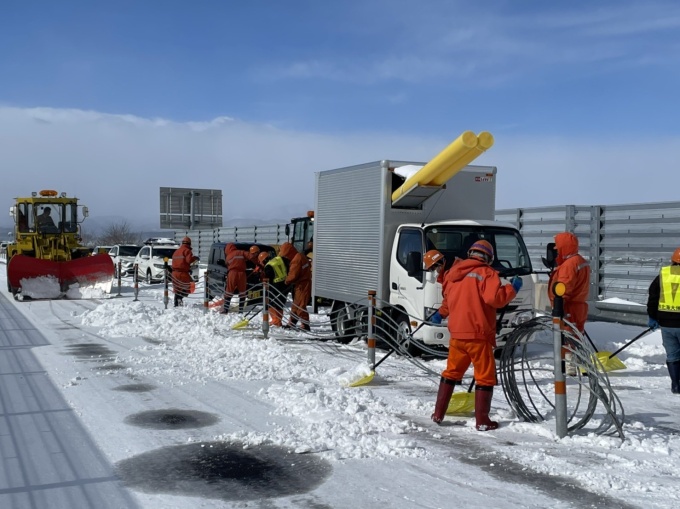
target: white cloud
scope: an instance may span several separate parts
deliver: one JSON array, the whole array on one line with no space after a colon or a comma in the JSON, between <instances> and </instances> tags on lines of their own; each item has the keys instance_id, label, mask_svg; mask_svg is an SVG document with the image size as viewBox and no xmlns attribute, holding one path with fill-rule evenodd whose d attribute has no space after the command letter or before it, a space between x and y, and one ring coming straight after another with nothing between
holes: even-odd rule
<instances>
[{"instance_id":1,"label":"white cloud","mask_svg":"<svg viewBox=\"0 0 680 509\"><path fill-rule=\"evenodd\" d=\"M8 208L14 198L42 189L56 189L81 198L94 216L118 215L129 219L134 224L156 222L159 214L159 190L160 186L210 188L223 190L225 217L280 218L303 213L314 204L314 172L381 159L428 161L465 129L453 126L448 138L366 133L330 135L285 130L223 117L204 122L181 122L78 110L0 107L0 164L3 176L0 199ZM475 162L498 166L497 208L571 204L593 205L677 200L678 171L677 162L680 158L680 138L618 139L519 137L496 132L496 145Z\"/></svg>"}]
</instances>

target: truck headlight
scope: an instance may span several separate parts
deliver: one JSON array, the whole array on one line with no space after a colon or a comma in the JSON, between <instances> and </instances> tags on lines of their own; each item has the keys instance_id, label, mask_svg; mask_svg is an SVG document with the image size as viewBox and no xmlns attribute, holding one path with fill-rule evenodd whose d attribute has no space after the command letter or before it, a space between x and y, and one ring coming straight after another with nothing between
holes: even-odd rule
<instances>
[{"instance_id":1,"label":"truck headlight","mask_svg":"<svg viewBox=\"0 0 680 509\"><path fill-rule=\"evenodd\" d=\"M534 318L534 313L531 311L520 312L515 314L510 321L510 325L514 327L518 326L529 321Z\"/></svg>"}]
</instances>

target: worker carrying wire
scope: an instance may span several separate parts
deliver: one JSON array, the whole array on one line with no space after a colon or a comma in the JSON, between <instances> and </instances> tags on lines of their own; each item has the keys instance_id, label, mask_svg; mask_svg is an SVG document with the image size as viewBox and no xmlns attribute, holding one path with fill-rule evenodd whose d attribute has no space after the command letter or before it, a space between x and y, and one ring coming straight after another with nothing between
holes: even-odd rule
<instances>
[{"instance_id":1,"label":"worker carrying wire","mask_svg":"<svg viewBox=\"0 0 680 509\"><path fill-rule=\"evenodd\" d=\"M446 369L442 372L434 412L430 418L439 425L443 420L455 386L461 384L463 376L472 363L476 382L475 403L476 429L482 432L498 428L498 423L489 419L489 415L494 386L497 384L494 354L496 344L496 310L505 307L516 295L522 285L522 279L516 276L509 285L504 285L496 271L491 266L494 256L494 249L487 240L478 240L469 248L466 259L453 264L446 273L442 306L429 320L435 323L441 323L442 319L448 317L448 329L450 334L449 349Z\"/></svg>"},{"instance_id":2,"label":"worker carrying wire","mask_svg":"<svg viewBox=\"0 0 680 509\"><path fill-rule=\"evenodd\" d=\"M180 247L174 251L171 262L173 291L174 295L174 307L183 306L183 298L187 296L190 292L191 284L193 281L191 275L191 266L199 261L199 258L193 254L191 243L191 238L187 236L183 238Z\"/></svg>"}]
</instances>

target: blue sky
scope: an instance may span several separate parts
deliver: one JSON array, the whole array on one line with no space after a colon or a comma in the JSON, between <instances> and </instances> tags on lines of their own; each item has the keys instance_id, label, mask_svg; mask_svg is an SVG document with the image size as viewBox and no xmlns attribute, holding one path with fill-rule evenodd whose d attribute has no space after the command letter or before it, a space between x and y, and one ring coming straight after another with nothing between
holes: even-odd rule
<instances>
[{"instance_id":1,"label":"blue sky","mask_svg":"<svg viewBox=\"0 0 680 509\"><path fill-rule=\"evenodd\" d=\"M135 160L121 160L116 171L154 167L176 182L151 183L154 198L160 185L193 187L196 167L214 167L222 177L241 171L263 171L273 131L280 146L307 152L314 163L304 168L306 158L298 156L282 167L288 175L297 167L306 193L313 193L313 171L387 157L428 160L464 130L493 132L497 143L481 163L499 166L499 207L573 203L585 204L675 200L675 195L662 193L642 195L633 187L627 192L601 196L566 187L562 198L547 198L538 190L520 197L520 188L503 171L534 181L552 167L559 173L578 167L588 179L596 172L621 172L620 163L629 161L631 177L645 161L660 169L654 180L672 178L678 184L677 171L660 170L677 160L678 142L680 51L680 3L669 1L530 2L526 1L427 1L347 0L335 2L307 1L100 2L82 1L39 2L4 0L0 20L0 134L6 133L0 164L28 165L22 155L45 152L51 165L70 167L75 173L83 165L106 165L111 155L77 159L79 132L94 138L91 122L110 126L87 144L140 156ZM249 144L259 166L248 167L246 150L238 161L217 158L169 165L166 152L186 145L192 153L220 151L238 139L239 151ZM222 188L239 179L199 179L204 187ZM286 191L290 207L310 205L312 198L293 199L293 187ZM31 131L43 122L56 127L49 133ZM135 134L121 134L121 122L135 125ZM42 176L37 166L26 169L35 176ZM61 143L61 153L44 149Z\"/></svg>"}]
</instances>

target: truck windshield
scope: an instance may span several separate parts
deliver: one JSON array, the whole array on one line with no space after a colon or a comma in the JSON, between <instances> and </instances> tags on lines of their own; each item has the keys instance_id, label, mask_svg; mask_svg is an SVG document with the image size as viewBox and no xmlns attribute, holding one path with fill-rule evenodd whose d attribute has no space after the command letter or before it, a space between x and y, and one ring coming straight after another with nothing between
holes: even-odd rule
<instances>
[{"instance_id":1,"label":"truck windshield","mask_svg":"<svg viewBox=\"0 0 680 509\"><path fill-rule=\"evenodd\" d=\"M450 267L456 257L463 259L467 258L467 250L478 240L485 239L494 247L495 257L492 263L492 267L497 270L501 276L506 277L517 275L529 275L532 271L531 262L526 247L522 238L517 231L510 228L481 226L460 226L448 225L432 227L426 230L426 250L435 249L439 250L446 257L446 268Z\"/></svg>"}]
</instances>

